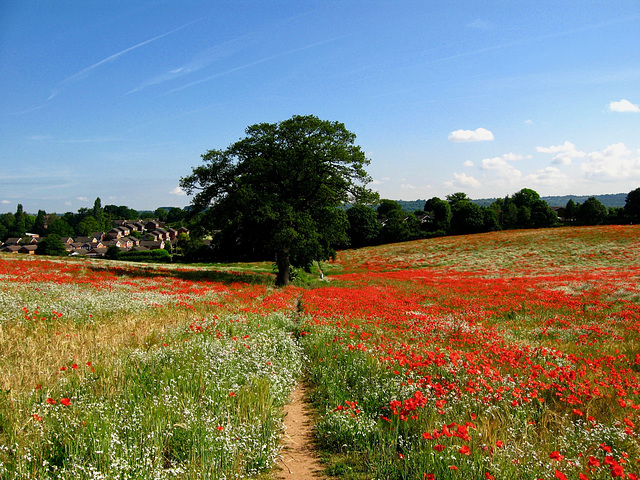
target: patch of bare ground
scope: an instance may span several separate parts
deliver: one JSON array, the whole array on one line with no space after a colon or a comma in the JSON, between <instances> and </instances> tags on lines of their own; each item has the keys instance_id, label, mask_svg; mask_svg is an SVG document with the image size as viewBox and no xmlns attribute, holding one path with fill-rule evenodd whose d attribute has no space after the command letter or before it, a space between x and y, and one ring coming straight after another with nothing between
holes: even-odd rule
<instances>
[{"instance_id":1,"label":"patch of bare ground","mask_svg":"<svg viewBox=\"0 0 640 480\"><path fill-rule=\"evenodd\" d=\"M313 431L313 416L305 385L301 382L293 392L291 401L285 408L285 431L282 442L283 446L278 463L278 468L275 474L275 479L298 480L319 480L328 478L323 473L323 469L314 440Z\"/></svg>"}]
</instances>

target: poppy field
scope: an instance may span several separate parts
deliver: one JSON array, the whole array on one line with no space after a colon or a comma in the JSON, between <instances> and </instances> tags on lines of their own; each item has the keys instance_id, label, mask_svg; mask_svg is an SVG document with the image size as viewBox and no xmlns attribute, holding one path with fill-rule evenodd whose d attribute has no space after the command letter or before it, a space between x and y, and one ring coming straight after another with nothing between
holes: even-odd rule
<instances>
[{"instance_id":1,"label":"poppy field","mask_svg":"<svg viewBox=\"0 0 640 480\"><path fill-rule=\"evenodd\" d=\"M320 441L335 453L332 471L353 478L371 478L357 473L372 470L377 478L494 479L579 479L636 478L640 471L640 298L639 227L595 227L591 228L514 231L422 241L344 252L330 286L305 292L303 303L307 315L301 340L310 359L310 373L321 415L317 428Z\"/></svg>"},{"instance_id":2,"label":"poppy field","mask_svg":"<svg viewBox=\"0 0 640 480\"><path fill-rule=\"evenodd\" d=\"M510 231L417 241L339 252L336 262L322 265L325 279L275 290L268 275L226 272L222 277L212 268L156 268L108 263L0 257L0 478L8 478L266 478L277 459L283 407L299 378L308 382L317 415L316 436L331 477L355 479L583 479L636 478L640 473L640 226L595 227Z\"/></svg>"}]
</instances>

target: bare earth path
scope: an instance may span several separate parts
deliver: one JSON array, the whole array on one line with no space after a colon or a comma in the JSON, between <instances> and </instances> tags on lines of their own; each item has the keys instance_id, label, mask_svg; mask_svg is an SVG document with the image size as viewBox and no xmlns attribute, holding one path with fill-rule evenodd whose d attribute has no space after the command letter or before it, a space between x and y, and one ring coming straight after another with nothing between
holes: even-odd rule
<instances>
[{"instance_id":1,"label":"bare earth path","mask_svg":"<svg viewBox=\"0 0 640 480\"><path fill-rule=\"evenodd\" d=\"M286 415L284 421L286 428L283 438L283 447L279 463L280 471L276 472L276 479L299 480L318 480L326 478L322 473L322 469L313 440L313 417L306 399L306 391L304 386L301 382L292 394L292 400L285 408Z\"/></svg>"}]
</instances>

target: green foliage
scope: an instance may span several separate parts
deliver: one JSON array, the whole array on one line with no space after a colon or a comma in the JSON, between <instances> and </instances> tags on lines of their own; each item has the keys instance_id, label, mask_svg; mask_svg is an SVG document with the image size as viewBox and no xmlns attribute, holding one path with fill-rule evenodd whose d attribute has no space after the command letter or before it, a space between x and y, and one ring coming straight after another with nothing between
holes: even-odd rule
<instances>
[{"instance_id":1,"label":"green foliage","mask_svg":"<svg viewBox=\"0 0 640 480\"><path fill-rule=\"evenodd\" d=\"M46 214L44 210L39 210L34 220L34 223L32 227L33 233L37 234L40 236L44 236L46 232L45 224L46 220Z\"/></svg>"},{"instance_id":2,"label":"green foliage","mask_svg":"<svg viewBox=\"0 0 640 480\"><path fill-rule=\"evenodd\" d=\"M115 245L110 245L107 249L105 256L106 258L114 260L118 258L120 254L120 250L121 251L119 247Z\"/></svg>"},{"instance_id":3,"label":"green foliage","mask_svg":"<svg viewBox=\"0 0 640 480\"><path fill-rule=\"evenodd\" d=\"M121 252L115 257L119 260L141 262L166 263L171 261L171 255L166 249L155 249L154 250L142 251L129 251Z\"/></svg>"},{"instance_id":4,"label":"green foliage","mask_svg":"<svg viewBox=\"0 0 640 480\"><path fill-rule=\"evenodd\" d=\"M58 217L50 224L47 230L49 235L54 234L58 235L60 237L71 237L75 236L74 230L64 218Z\"/></svg>"},{"instance_id":5,"label":"green foliage","mask_svg":"<svg viewBox=\"0 0 640 480\"><path fill-rule=\"evenodd\" d=\"M392 216L400 216L404 215L402 208L399 203L393 200L387 199L382 199L376 210L378 218L383 219L388 218Z\"/></svg>"},{"instance_id":6,"label":"green foliage","mask_svg":"<svg viewBox=\"0 0 640 480\"><path fill-rule=\"evenodd\" d=\"M624 209L624 213L629 216L632 221L636 222L640 221L640 188L636 188L628 193L626 199Z\"/></svg>"},{"instance_id":7,"label":"green foliage","mask_svg":"<svg viewBox=\"0 0 640 480\"><path fill-rule=\"evenodd\" d=\"M92 216L87 216L79 222L75 229L77 234L81 236L87 236L91 234L102 230L102 225Z\"/></svg>"},{"instance_id":8,"label":"green foliage","mask_svg":"<svg viewBox=\"0 0 640 480\"><path fill-rule=\"evenodd\" d=\"M508 196L503 199L498 199L491 204L490 208L495 211L497 216L498 228L506 229L519 228L540 228L554 226L557 222L557 216L553 210L549 207L548 203L541 199L539 194L532 189L524 188L510 197Z\"/></svg>"},{"instance_id":9,"label":"green foliage","mask_svg":"<svg viewBox=\"0 0 640 480\"><path fill-rule=\"evenodd\" d=\"M590 197L579 207L578 216L580 223L587 225L597 225L603 223L606 219L608 215L608 212L605 206L598 200L594 197Z\"/></svg>"},{"instance_id":10,"label":"green foliage","mask_svg":"<svg viewBox=\"0 0 640 480\"><path fill-rule=\"evenodd\" d=\"M449 203L437 197L434 197L426 201L424 208L428 218L426 230L431 231L435 231L442 230L447 231L450 227L452 215L451 212L451 207Z\"/></svg>"},{"instance_id":11,"label":"green foliage","mask_svg":"<svg viewBox=\"0 0 640 480\"><path fill-rule=\"evenodd\" d=\"M354 144L355 135L347 130L342 123L321 120L314 116L295 116L288 120L273 124L263 123L250 126L246 129L246 137L229 146L226 150L210 150L202 156L205 165L193 168L192 174L181 179L180 185L188 194L194 194L192 210L200 215L199 222L210 231L220 230L215 241L218 253L228 259L275 259L278 267L277 283L285 286L289 281L290 266L307 268L316 260L326 260L334 255L334 245L346 243L348 223L342 205L348 202L359 203L375 200L375 195L364 186L371 180L363 168L370 163L360 148Z\"/></svg>"},{"instance_id":12,"label":"green foliage","mask_svg":"<svg viewBox=\"0 0 640 480\"><path fill-rule=\"evenodd\" d=\"M531 208L531 226L534 228L539 228L550 227L556 224L558 220L557 214L551 209L547 203L540 199L532 201Z\"/></svg>"},{"instance_id":13,"label":"green foliage","mask_svg":"<svg viewBox=\"0 0 640 480\"><path fill-rule=\"evenodd\" d=\"M398 203L394 201L383 199L377 209L377 214L382 223L382 226L379 235L379 243L393 243L406 241L411 238L411 229L407 222L407 218L411 217L415 218L414 216L404 212Z\"/></svg>"},{"instance_id":14,"label":"green foliage","mask_svg":"<svg viewBox=\"0 0 640 480\"><path fill-rule=\"evenodd\" d=\"M104 213L114 219L132 219L138 217L138 211L130 208L126 206L106 205L104 208Z\"/></svg>"},{"instance_id":15,"label":"green foliage","mask_svg":"<svg viewBox=\"0 0 640 480\"><path fill-rule=\"evenodd\" d=\"M578 212L579 208L578 204L571 199L567 202L567 203L565 207L565 212L564 216L566 221L568 221L572 222L576 220L578 216Z\"/></svg>"},{"instance_id":16,"label":"green foliage","mask_svg":"<svg viewBox=\"0 0 640 480\"><path fill-rule=\"evenodd\" d=\"M10 227L9 234L12 237L22 237L26 232L26 215L23 211L23 208L21 204L18 204L16 212L14 216L13 222Z\"/></svg>"},{"instance_id":17,"label":"green foliage","mask_svg":"<svg viewBox=\"0 0 640 480\"><path fill-rule=\"evenodd\" d=\"M461 234L478 233L483 231L485 222L483 208L465 199L455 199L451 208L452 212L451 227L452 234Z\"/></svg>"},{"instance_id":18,"label":"green foliage","mask_svg":"<svg viewBox=\"0 0 640 480\"><path fill-rule=\"evenodd\" d=\"M61 241L61 237L58 234L52 233L40 241L36 250L36 254L40 255L63 256L67 254L64 243Z\"/></svg>"},{"instance_id":19,"label":"green foliage","mask_svg":"<svg viewBox=\"0 0 640 480\"><path fill-rule=\"evenodd\" d=\"M347 232L352 247L357 248L373 245L378 237L380 230L380 225L375 210L365 205L355 205L347 211L347 218L349 221L349 228Z\"/></svg>"}]
</instances>

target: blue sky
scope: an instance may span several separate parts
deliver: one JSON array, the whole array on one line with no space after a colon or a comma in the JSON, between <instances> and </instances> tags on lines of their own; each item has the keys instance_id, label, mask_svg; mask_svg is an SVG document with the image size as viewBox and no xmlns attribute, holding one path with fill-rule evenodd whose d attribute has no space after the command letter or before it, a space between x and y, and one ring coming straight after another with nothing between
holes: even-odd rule
<instances>
[{"instance_id":1,"label":"blue sky","mask_svg":"<svg viewBox=\"0 0 640 480\"><path fill-rule=\"evenodd\" d=\"M473 198L506 196L528 186L543 195L625 193L640 186L640 2L636 1L351 1L135 1L34 1L0 2L0 212L15 211L18 202L28 211L66 212L92 206L94 200L139 209L188 205L189 199L178 187L178 181L200 163L200 155L212 148L223 149L243 136L246 126L260 122L278 122L300 113L343 122L371 160L372 187L384 198L416 200L463 191Z\"/></svg>"}]
</instances>

